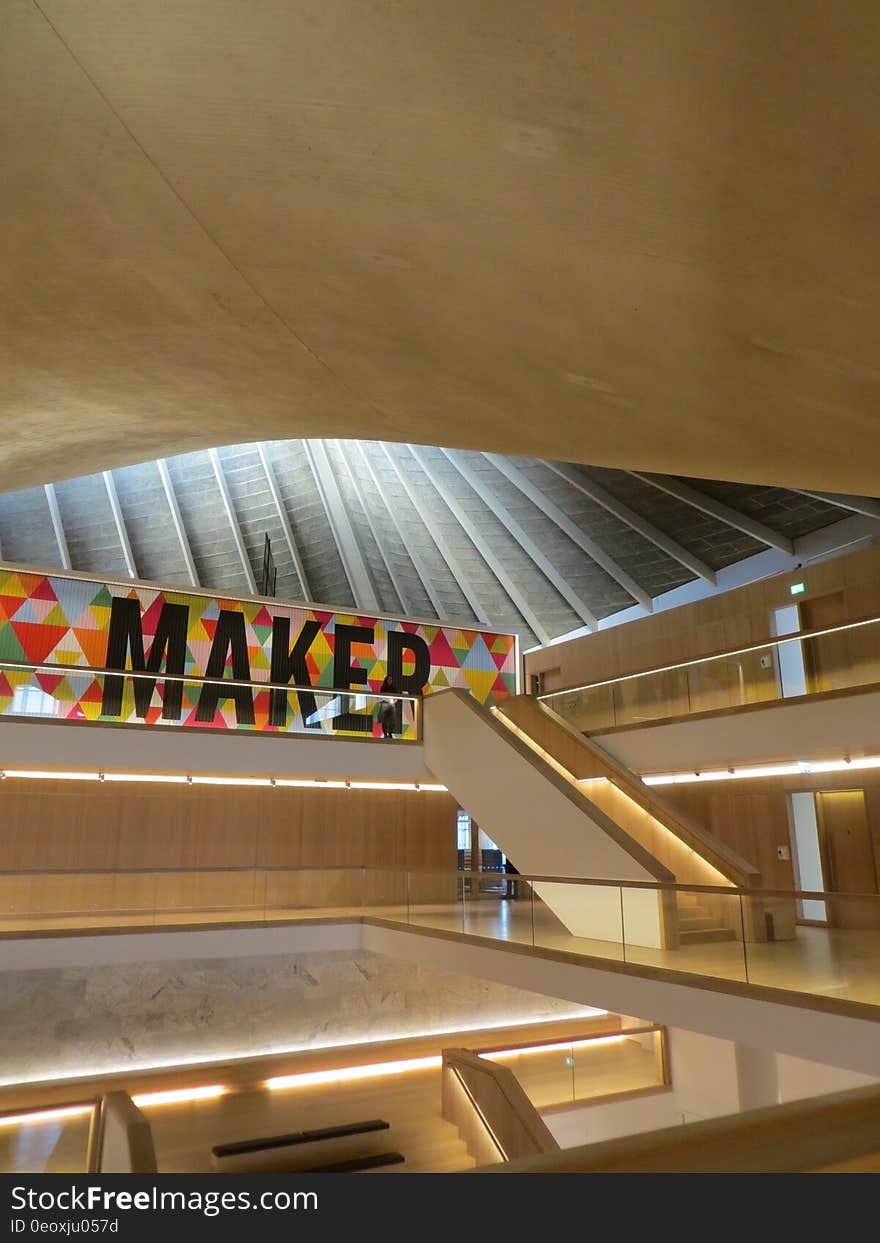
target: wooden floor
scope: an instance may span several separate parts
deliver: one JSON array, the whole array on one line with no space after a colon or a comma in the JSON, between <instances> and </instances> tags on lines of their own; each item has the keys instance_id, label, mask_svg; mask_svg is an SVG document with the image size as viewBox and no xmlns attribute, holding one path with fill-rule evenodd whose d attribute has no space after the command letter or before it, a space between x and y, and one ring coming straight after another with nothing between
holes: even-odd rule
<instances>
[{"instance_id":1,"label":"wooden floor","mask_svg":"<svg viewBox=\"0 0 880 1243\"><path fill-rule=\"evenodd\" d=\"M262 1089L236 1092L215 1100L179 1105L161 1105L143 1110L151 1123L160 1173L211 1173L210 1152L213 1145L245 1139L338 1125L373 1118L383 1118L391 1124L386 1147L404 1154L405 1164L374 1171L380 1173L452 1172L474 1167L455 1126L443 1120L440 1111L440 1070L416 1071L363 1082L273 1091Z\"/></svg>"}]
</instances>

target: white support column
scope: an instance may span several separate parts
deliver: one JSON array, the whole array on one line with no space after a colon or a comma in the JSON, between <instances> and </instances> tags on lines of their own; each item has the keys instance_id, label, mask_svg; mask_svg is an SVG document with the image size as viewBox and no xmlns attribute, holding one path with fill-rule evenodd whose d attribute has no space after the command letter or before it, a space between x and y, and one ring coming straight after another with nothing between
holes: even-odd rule
<instances>
[{"instance_id":1,"label":"white support column","mask_svg":"<svg viewBox=\"0 0 880 1243\"><path fill-rule=\"evenodd\" d=\"M772 1050L760 1049L738 1043L735 1046L735 1059L739 1097L740 1112L779 1104L779 1082L776 1053Z\"/></svg>"}]
</instances>

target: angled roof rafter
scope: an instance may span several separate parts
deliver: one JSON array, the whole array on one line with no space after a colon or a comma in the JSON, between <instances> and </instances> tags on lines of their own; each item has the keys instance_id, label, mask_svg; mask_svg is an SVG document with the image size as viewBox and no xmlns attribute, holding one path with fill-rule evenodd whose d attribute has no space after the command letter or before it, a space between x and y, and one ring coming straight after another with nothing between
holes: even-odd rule
<instances>
[{"instance_id":1,"label":"angled roof rafter","mask_svg":"<svg viewBox=\"0 0 880 1243\"><path fill-rule=\"evenodd\" d=\"M651 612L653 608L651 597L622 567L593 540L582 531L563 511L546 497L521 470L502 456L488 453L483 455L566 535L612 578L647 612Z\"/></svg>"},{"instance_id":2,"label":"angled roof rafter","mask_svg":"<svg viewBox=\"0 0 880 1243\"><path fill-rule=\"evenodd\" d=\"M252 594L257 595L257 587L255 578L248 554L244 542L239 521L236 515L221 462L216 448L208 451L211 464L236 547L248 585Z\"/></svg>"},{"instance_id":3,"label":"angled roof rafter","mask_svg":"<svg viewBox=\"0 0 880 1243\"><path fill-rule=\"evenodd\" d=\"M302 445L312 473L356 606L365 610L381 610L378 592L370 570L363 556L339 490L338 484L323 441L313 440L302 440Z\"/></svg>"},{"instance_id":4,"label":"angled roof rafter","mask_svg":"<svg viewBox=\"0 0 880 1243\"><path fill-rule=\"evenodd\" d=\"M715 585L717 581L715 572L709 565L622 502L570 464L544 461L545 466L603 508L614 515L668 556L710 584Z\"/></svg>"},{"instance_id":5,"label":"angled roof rafter","mask_svg":"<svg viewBox=\"0 0 880 1243\"><path fill-rule=\"evenodd\" d=\"M775 547L788 555L794 555L794 545L792 540L769 527L683 481L669 476L648 474L631 470L630 475L651 486L742 532L771 547Z\"/></svg>"},{"instance_id":6,"label":"angled roof rafter","mask_svg":"<svg viewBox=\"0 0 880 1243\"><path fill-rule=\"evenodd\" d=\"M411 443L408 448L483 559L488 569L497 580L530 628L543 644L549 642L552 636L515 581L514 577L501 565L475 524L461 505L443 488L442 481L422 451Z\"/></svg>"},{"instance_id":7,"label":"angled roof rafter","mask_svg":"<svg viewBox=\"0 0 880 1243\"><path fill-rule=\"evenodd\" d=\"M278 487L273 467L268 459L263 442L257 442L256 447L277 515L282 527L286 542L305 600L310 600L312 595L307 576L286 508L283 503Z\"/></svg>"},{"instance_id":8,"label":"angled roof rafter","mask_svg":"<svg viewBox=\"0 0 880 1243\"><path fill-rule=\"evenodd\" d=\"M461 452L442 449L443 453L483 502L492 512L554 588L571 606L588 628L598 630L598 620L558 568L554 567L538 545L527 533L508 510L489 488L485 488L479 476L464 460Z\"/></svg>"},{"instance_id":9,"label":"angled roof rafter","mask_svg":"<svg viewBox=\"0 0 880 1243\"><path fill-rule=\"evenodd\" d=\"M103 479L114 520L115 526L122 550L127 574L134 579L138 578L137 570L126 526L113 476L111 471L103 471Z\"/></svg>"},{"instance_id":10,"label":"angled roof rafter","mask_svg":"<svg viewBox=\"0 0 880 1243\"><path fill-rule=\"evenodd\" d=\"M486 608L469 576L449 547L438 525L405 475L389 446L383 442L377 442L391 466L443 559L448 567L460 590L480 623L484 625L491 624Z\"/></svg>"}]
</instances>

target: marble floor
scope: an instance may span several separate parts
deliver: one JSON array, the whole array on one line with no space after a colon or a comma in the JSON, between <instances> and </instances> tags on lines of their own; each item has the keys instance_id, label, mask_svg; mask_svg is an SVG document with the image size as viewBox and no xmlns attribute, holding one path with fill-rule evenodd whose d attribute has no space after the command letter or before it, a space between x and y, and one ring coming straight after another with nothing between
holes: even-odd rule
<instances>
[{"instance_id":1,"label":"marble floor","mask_svg":"<svg viewBox=\"0 0 880 1243\"><path fill-rule=\"evenodd\" d=\"M609 941L574 937L536 896L509 900L492 893L473 900L412 904L344 906L317 908L251 906L212 910L170 909L158 912L87 912L67 915L0 918L0 937L95 929L117 930L150 927L282 922L368 916L398 921L406 926L431 928L605 959L865 1003L880 1006L880 931L798 926L792 940L759 943L737 940L684 946L675 950L657 950L622 942L618 929L611 932Z\"/></svg>"}]
</instances>

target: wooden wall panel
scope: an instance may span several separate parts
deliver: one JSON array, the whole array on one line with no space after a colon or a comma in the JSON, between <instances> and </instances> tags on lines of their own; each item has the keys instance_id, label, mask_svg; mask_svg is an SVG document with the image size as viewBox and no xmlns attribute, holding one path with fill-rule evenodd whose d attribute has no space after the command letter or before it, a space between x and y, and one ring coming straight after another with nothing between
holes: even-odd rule
<instances>
[{"instance_id":1,"label":"wooden wall panel","mask_svg":"<svg viewBox=\"0 0 880 1243\"><path fill-rule=\"evenodd\" d=\"M365 866L456 868L455 801L447 794L398 791L271 789L232 787L120 786L10 779L0 786L0 871L159 868L199 869L264 866L302 867Z\"/></svg>"},{"instance_id":2,"label":"wooden wall panel","mask_svg":"<svg viewBox=\"0 0 880 1243\"><path fill-rule=\"evenodd\" d=\"M792 862L777 858L777 846L790 847L787 794L799 791L864 789L866 813L873 849L876 877L866 882L866 891L880 887L880 773L840 773L663 787L664 799L712 832L760 870L762 887L785 889L795 887Z\"/></svg>"},{"instance_id":3,"label":"wooden wall panel","mask_svg":"<svg viewBox=\"0 0 880 1243\"><path fill-rule=\"evenodd\" d=\"M544 672L546 692L621 675L771 639L770 614L773 609L793 602L788 588L796 575L789 572L745 587L527 655L525 661L527 676ZM806 584L805 594L796 598L808 616L811 601L840 595L841 601L834 615L842 621L880 614L880 544L857 552L807 567L801 574ZM880 669L880 625L873 631L850 632L859 636L852 651L872 669Z\"/></svg>"}]
</instances>

